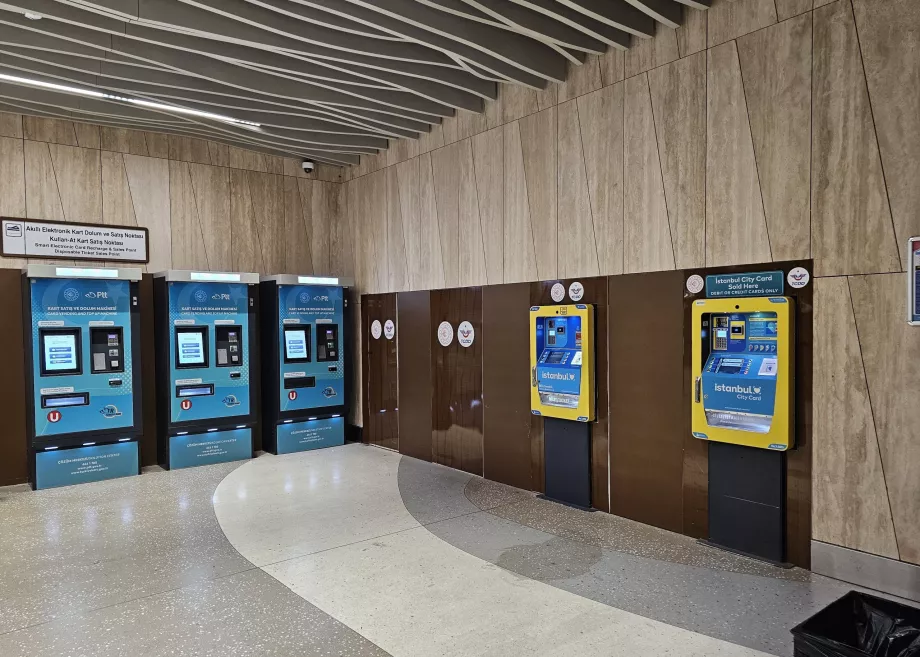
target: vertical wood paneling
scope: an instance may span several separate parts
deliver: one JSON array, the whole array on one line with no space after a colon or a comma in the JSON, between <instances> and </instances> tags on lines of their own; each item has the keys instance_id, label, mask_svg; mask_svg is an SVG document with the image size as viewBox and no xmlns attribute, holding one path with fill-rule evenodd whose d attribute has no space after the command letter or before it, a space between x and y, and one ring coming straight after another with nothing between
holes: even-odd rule
<instances>
[{"instance_id":1,"label":"vertical wood paneling","mask_svg":"<svg viewBox=\"0 0 920 657\"><path fill-rule=\"evenodd\" d=\"M465 139L458 144L458 217L459 281L462 286L481 285L488 283L482 220L480 212L476 176L471 143L470 139Z\"/></svg>"},{"instance_id":2,"label":"vertical wood paneling","mask_svg":"<svg viewBox=\"0 0 920 657\"><path fill-rule=\"evenodd\" d=\"M78 144L81 148L98 149L101 147L101 142L100 127L98 126L75 122L73 125Z\"/></svg>"},{"instance_id":3,"label":"vertical wood paneling","mask_svg":"<svg viewBox=\"0 0 920 657\"><path fill-rule=\"evenodd\" d=\"M656 23L656 32L653 39L633 38L630 49L625 52L625 77L629 78L678 59L679 55L678 41L676 31Z\"/></svg>"},{"instance_id":4,"label":"vertical wood paneling","mask_svg":"<svg viewBox=\"0 0 920 657\"><path fill-rule=\"evenodd\" d=\"M450 287L459 285L460 258L459 249L459 179L457 167L461 152L461 145L457 142L431 153L431 162L436 202L436 213L440 242L445 286Z\"/></svg>"},{"instance_id":5,"label":"vertical wood paneling","mask_svg":"<svg viewBox=\"0 0 920 657\"><path fill-rule=\"evenodd\" d=\"M267 269L263 266L261 243L255 224L255 215L249 190L247 175L244 171L236 169L229 169L230 187L230 207L231 239L233 246L233 259L232 266L234 270L246 272L262 272Z\"/></svg>"},{"instance_id":6,"label":"vertical wood paneling","mask_svg":"<svg viewBox=\"0 0 920 657\"><path fill-rule=\"evenodd\" d=\"M710 9L706 11L708 18L708 44L710 48L770 25L777 21L776 6L773 0L715 0Z\"/></svg>"},{"instance_id":7,"label":"vertical wood paneling","mask_svg":"<svg viewBox=\"0 0 920 657\"><path fill-rule=\"evenodd\" d=\"M304 188L312 189L311 199L312 203L310 231L310 239L314 272L318 274L328 273L332 271L330 262L331 252L331 227L338 219L342 210L339 202L340 184L318 181L298 180L302 200L305 204L308 197Z\"/></svg>"},{"instance_id":8,"label":"vertical wood paneling","mask_svg":"<svg viewBox=\"0 0 920 657\"><path fill-rule=\"evenodd\" d=\"M847 278L826 278L815 280L814 422L813 519L813 537L818 540L896 559L898 552L873 416Z\"/></svg>"},{"instance_id":9,"label":"vertical wood paneling","mask_svg":"<svg viewBox=\"0 0 920 657\"><path fill-rule=\"evenodd\" d=\"M312 258L312 249L308 227L312 225L312 186L306 186L306 198L302 197L303 191L298 185L298 179L290 177L283 177L284 193L284 213L283 222L285 238L285 262L283 272L277 273L308 274L315 273Z\"/></svg>"},{"instance_id":10,"label":"vertical wood paneling","mask_svg":"<svg viewBox=\"0 0 920 657\"><path fill-rule=\"evenodd\" d=\"M814 11L814 75L812 213L813 252L818 276L898 271L901 266L891 218L853 16L849 2L839 1Z\"/></svg>"},{"instance_id":11,"label":"vertical wood paneling","mask_svg":"<svg viewBox=\"0 0 920 657\"><path fill-rule=\"evenodd\" d=\"M205 250L210 268L218 271L232 269L232 241L226 238L231 233L230 210L229 170L225 168L194 164L188 164L193 192Z\"/></svg>"},{"instance_id":12,"label":"vertical wood paneling","mask_svg":"<svg viewBox=\"0 0 920 657\"><path fill-rule=\"evenodd\" d=\"M147 149L150 157L155 157L164 159L168 159L169 155L169 142L168 135L160 133L145 132L145 140L147 145Z\"/></svg>"},{"instance_id":13,"label":"vertical wood paneling","mask_svg":"<svg viewBox=\"0 0 920 657\"><path fill-rule=\"evenodd\" d=\"M522 151L520 126L517 121L503 127L504 173L504 240L503 244L504 261L504 279L505 283L534 280L539 279L536 262L535 237L532 228Z\"/></svg>"},{"instance_id":14,"label":"vertical wood paneling","mask_svg":"<svg viewBox=\"0 0 920 657\"><path fill-rule=\"evenodd\" d=\"M23 141L19 139L0 137L0 216L13 217L26 217L26 192ZM20 269L27 261L23 259L2 257L0 261L0 267Z\"/></svg>"},{"instance_id":15,"label":"vertical wood paneling","mask_svg":"<svg viewBox=\"0 0 920 657\"><path fill-rule=\"evenodd\" d=\"M286 256L284 214L284 191L282 177L274 175L249 171L246 175L254 216L254 225L258 231L262 254L262 264L267 272L276 273L284 271Z\"/></svg>"},{"instance_id":16,"label":"vertical wood paneling","mask_svg":"<svg viewBox=\"0 0 920 657\"><path fill-rule=\"evenodd\" d=\"M339 185L334 191L338 198L337 204L339 208L339 212L330 225L330 272L336 276L356 277L355 246L354 248L355 235L351 205L353 201L353 185Z\"/></svg>"},{"instance_id":17,"label":"vertical wood paneling","mask_svg":"<svg viewBox=\"0 0 920 657\"><path fill-rule=\"evenodd\" d=\"M173 267L179 269L210 268L202 230L198 215L197 205L191 179L188 163L169 160L169 176L172 259Z\"/></svg>"},{"instance_id":18,"label":"vertical wood paneling","mask_svg":"<svg viewBox=\"0 0 920 657\"><path fill-rule=\"evenodd\" d=\"M593 215L588 191L584 152L583 151L577 103L572 100L559 105L557 109L558 121L559 156L557 185L558 191L558 213L564 219L565 235L558 243L558 276L566 278L581 276L597 276L600 270Z\"/></svg>"},{"instance_id":19,"label":"vertical wood paneling","mask_svg":"<svg viewBox=\"0 0 920 657\"><path fill-rule=\"evenodd\" d=\"M395 293L394 294L364 295L362 299L362 340L365 345L363 353L363 400L364 416L362 437L364 442L386 448L398 450L399 415L397 393L398 383L397 360L397 339L389 340L383 335L375 339L371 331L371 324L376 321L382 325L389 321L397 321Z\"/></svg>"},{"instance_id":20,"label":"vertical wood paneling","mask_svg":"<svg viewBox=\"0 0 920 657\"><path fill-rule=\"evenodd\" d=\"M558 276L557 249L558 230L557 223L557 177L556 173L557 159L557 131L556 108L551 108L523 118L519 123L527 194L538 276L542 279L550 279Z\"/></svg>"},{"instance_id":21,"label":"vertical wood paneling","mask_svg":"<svg viewBox=\"0 0 920 657\"><path fill-rule=\"evenodd\" d=\"M438 342L437 329L443 320L450 322L455 332L462 321L470 321L478 337L482 335L482 304L481 287L431 291L431 319L429 340L431 345L432 417L432 457L435 462L482 476L483 470L482 359L481 337L468 347L461 346L455 336L450 345L445 347Z\"/></svg>"},{"instance_id":22,"label":"vertical wood paneling","mask_svg":"<svg viewBox=\"0 0 920 657\"><path fill-rule=\"evenodd\" d=\"M902 560L920 565L920 482L920 443L917 439L916 422L915 391L920 390L920 369L917 365L920 354L920 332L903 321L906 314L903 274L859 276L849 278L856 322L884 471L897 543Z\"/></svg>"},{"instance_id":23,"label":"vertical wood paneling","mask_svg":"<svg viewBox=\"0 0 920 657\"><path fill-rule=\"evenodd\" d=\"M601 88L603 83L599 57L595 55L588 55L584 63L579 65L569 62L567 80L557 85L557 96L556 103L560 104Z\"/></svg>"},{"instance_id":24,"label":"vertical wood paneling","mask_svg":"<svg viewBox=\"0 0 920 657\"><path fill-rule=\"evenodd\" d=\"M624 257L624 269L625 273L673 269L675 265L673 245L663 184L655 126L647 75L642 74L625 81L625 134Z\"/></svg>"},{"instance_id":25,"label":"vertical wood paneling","mask_svg":"<svg viewBox=\"0 0 920 657\"><path fill-rule=\"evenodd\" d=\"M102 217L103 223L109 224L132 225L137 225L130 188L122 154L104 151L101 154L101 175Z\"/></svg>"},{"instance_id":26,"label":"vertical wood paneling","mask_svg":"<svg viewBox=\"0 0 920 657\"><path fill-rule=\"evenodd\" d=\"M388 247L387 234L386 171L382 169L367 176L362 204L362 242L369 262L368 271L369 278L368 289L377 292L387 292L389 279L387 251Z\"/></svg>"},{"instance_id":27,"label":"vertical wood paneling","mask_svg":"<svg viewBox=\"0 0 920 657\"><path fill-rule=\"evenodd\" d=\"M609 86L625 79L625 52L619 49L612 47L608 47L605 53L600 59L600 64L603 86Z\"/></svg>"},{"instance_id":28,"label":"vertical wood paneling","mask_svg":"<svg viewBox=\"0 0 920 657\"><path fill-rule=\"evenodd\" d=\"M175 135L168 135L168 155L170 160L175 160L203 164L211 164L210 155L207 141L203 140Z\"/></svg>"},{"instance_id":29,"label":"vertical wood paneling","mask_svg":"<svg viewBox=\"0 0 920 657\"><path fill-rule=\"evenodd\" d=\"M23 138L23 119L22 115L13 113L0 112L0 136L21 139Z\"/></svg>"},{"instance_id":30,"label":"vertical wood paneling","mask_svg":"<svg viewBox=\"0 0 920 657\"><path fill-rule=\"evenodd\" d=\"M648 74L666 204L674 247L675 264L679 268L699 267L705 264L706 82L706 54L700 53L654 70Z\"/></svg>"},{"instance_id":31,"label":"vertical wood paneling","mask_svg":"<svg viewBox=\"0 0 920 657\"><path fill-rule=\"evenodd\" d=\"M813 7L813 0L775 0L778 21L784 21L791 17L811 11Z\"/></svg>"},{"instance_id":32,"label":"vertical wood paneling","mask_svg":"<svg viewBox=\"0 0 920 657\"><path fill-rule=\"evenodd\" d=\"M616 84L578 98L577 103L581 144L584 154L584 161L600 275L623 273L623 174L624 166L623 119L624 109L623 84Z\"/></svg>"},{"instance_id":33,"label":"vertical wood paneling","mask_svg":"<svg viewBox=\"0 0 920 657\"><path fill-rule=\"evenodd\" d=\"M432 368L431 359L432 355L430 294L427 290L397 294L398 387L399 393L399 450L401 454L428 461L432 461L432 387L431 378Z\"/></svg>"},{"instance_id":34,"label":"vertical wood paneling","mask_svg":"<svg viewBox=\"0 0 920 657\"><path fill-rule=\"evenodd\" d=\"M419 167L419 158L415 158L406 162L400 163L396 168L400 217L402 221L402 231L404 243L406 260L406 277L407 289L419 289L424 287L423 278L421 271L423 257L420 251Z\"/></svg>"},{"instance_id":35,"label":"vertical wood paneling","mask_svg":"<svg viewBox=\"0 0 920 657\"><path fill-rule=\"evenodd\" d=\"M708 51L708 131L706 226L707 265L713 266L744 262L767 262L772 259L763 206L739 61L735 42L731 42Z\"/></svg>"},{"instance_id":36,"label":"vertical wood paneling","mask_svg":"<svg viewBox=\"0 0 920 657\"><path fill-rule=\"evenodd\" d=\"M419 250L421 263L420 272L420 287L431 289L445 287L444 259L442 255L442 242L440 234L437 205L431 158L430 154L423 154L419 160Z\"/></svg>"},{"instance_id":37,"label":"vertical wood paneling","mask_svg":"<svg viewBox=\"0 0 920 657\"><path fill-rule=\"evenodd\" d=\"M80 222L102 222L101 168L100 151L48 143L47 147L51 158L53 179L50 184L55 184L59 195L64 216L67 221Z\"/></svg>"},{"instance_id":38,"label":"vertical wood paneling","mask_svg":"<svg viewBox=\"0 0 920 657\"><path fill-rule=\"evenodd\" d=\"M811 257L810 189L811 143L811 46L812 28L811 15L807 14L748 35L737 41L766 221L774 260L788 260Z\"/></svg>"},{"instance_id":39,"label":"vertical wood paneling","mask_svg":"<svg viewBox=\"0 0 920 657\"><path fill-rule=\"evenodd\" d=\"M24 145L24 161L26 216L31 218L64 221L65 216L57 184L53 163L47 143L25 140Z\"/></svg>"},{"instance_id":40,"label":"vertical wood paneling","mask_svg":"<svg viewBox=\"0 0 920 657\"><path fill-rule=\"evenodd\" d=\"M853 4L862 56L890 202L897 234L897 244L902 248L910 236L920 234L920 164L920 56L920 4L911 0L854 0Z\"/></svg>"},{"instance_id":41,"label":"vertical wood paneling","mask_svg":"<svg viewBox=\"0 0 920 657\"><path fill-rule=\"evenodd\" d=\"M148 272L164 271L173 267L172 248L170 166L167 160L140 156L122 155L137 225L149 229L150 256Z\"/></svg>"},{"instance_id":42,"label":"vertical wood paneling","mask_svg":"<svg viewBox=\"0 0 920 657\"><path fill-rule=\"evenodd\" d=\"M387 235L388 283L387 289L391 291L403 291L408 289L405 241L404 237L398 176L396 166L386 168L387 204L387 221L386 225Z\"/></svg>"},{"instance_id":43,"label":"vertical wood paneling","mask_svg":"<svg viewBox=\"0 0 920 657\"><path fill-rule=\"evenodd\" d=\"M503 173L503 132L499 127L473 137L471 141L473 164L481 227L487 283L496 284L504 281L504 198Z\"/></svg>"}]
</instances>

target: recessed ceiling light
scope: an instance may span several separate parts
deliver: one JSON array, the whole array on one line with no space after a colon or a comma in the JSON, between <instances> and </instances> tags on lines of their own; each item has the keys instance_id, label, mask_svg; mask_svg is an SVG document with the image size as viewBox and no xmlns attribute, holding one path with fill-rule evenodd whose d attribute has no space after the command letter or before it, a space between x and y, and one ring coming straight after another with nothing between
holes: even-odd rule
<instances>
[{"instance_id":1,"label":"recessed ceiling light","mask_svg":"<svg viewBox=\"0 0 920 657\"><path fill-rule=\"evenodd\" d=\"M26 11L24 15L26 19L33 20L40 20L42 17L42 15L34 12L30 12Z\"/></svg>"}]
</instances>

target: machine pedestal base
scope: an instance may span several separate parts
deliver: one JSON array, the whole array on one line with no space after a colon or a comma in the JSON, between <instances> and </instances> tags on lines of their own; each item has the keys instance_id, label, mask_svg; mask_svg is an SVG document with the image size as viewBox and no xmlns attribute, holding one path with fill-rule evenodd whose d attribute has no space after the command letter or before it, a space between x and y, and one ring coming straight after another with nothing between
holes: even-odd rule
<instances>
[{"instance_id":1,"label":"machine pedestal base","mask_svg":"<svg viewBox=\"0 0 920 657\"><path fill-rule=\"evenodd\" d=\"M580 507L591 507L590 448L590 423L564 420L546 417L544 421L545 494L547 498Z\"/></svg>"}]
</instances>

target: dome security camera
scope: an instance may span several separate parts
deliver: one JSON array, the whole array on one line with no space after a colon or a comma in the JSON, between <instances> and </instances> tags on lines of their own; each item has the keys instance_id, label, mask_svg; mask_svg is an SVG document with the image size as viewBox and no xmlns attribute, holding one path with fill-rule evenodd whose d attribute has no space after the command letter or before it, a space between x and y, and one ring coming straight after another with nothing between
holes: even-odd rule
<instances>
[{"instance_id":1,"label":"dome security camera","mask_svg":"<svg viewBox=\"0 0 920 657\"><path fill-rule=\"evenodd\" d=\"M303 169L306 173L310 173L314 171L315 167L315 163L310 160L304 160L302 164Z\"/></svg>"}]
</instances>

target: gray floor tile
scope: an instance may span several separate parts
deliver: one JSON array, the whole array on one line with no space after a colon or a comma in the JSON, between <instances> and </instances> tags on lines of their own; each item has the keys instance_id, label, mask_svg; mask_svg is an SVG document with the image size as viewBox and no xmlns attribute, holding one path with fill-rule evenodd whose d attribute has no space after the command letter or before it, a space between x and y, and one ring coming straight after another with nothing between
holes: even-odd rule
<instances>
[{"instance_id":1,"label":"gray floor tile","mask_svg":"<svg viewBox=\"0 0 920 657\"><path fill-rule=\"evenodd\" d=\"M398 487L404 503L411 515L421 524L425 524L480 511L479 508L467 499L464 494L465 487L474 476L461 471L403 456L399 464L398 475Z\"/></svg>"}]
</instances>

